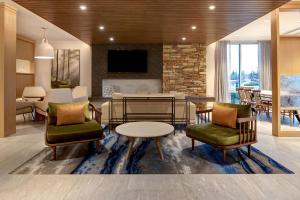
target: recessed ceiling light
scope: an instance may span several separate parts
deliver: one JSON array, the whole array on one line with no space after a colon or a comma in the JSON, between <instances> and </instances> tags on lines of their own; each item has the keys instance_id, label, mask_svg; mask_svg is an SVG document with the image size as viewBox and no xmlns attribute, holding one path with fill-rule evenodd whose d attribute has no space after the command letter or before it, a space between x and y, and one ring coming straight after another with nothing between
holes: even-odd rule
<instances>
[{"instance_id":1,"label":"recessed ceiling light","mask_svg":"<svg viewBox=\"0 0 300 200\"><path fill-rule=\"evenodd\" d=\"M216 6L214 5L210 5L209 8L209 10L215 10Z\"/></svg>"},{"instance_id":2,"label":"recessed ceiling light","mask_svg":"<svg viewBox=\"0 0 300 200\"><path fill-rule=\"evenodd\" d=\"M239 34L235 34L234 37L239 37L240 35Z\"/></svg>"},{"instance_id":3,"label":"recessed ceiling light","mask_svg":"<svg viewBox=\"0 0 300 200\"><path fill-rule=\"evenodd\" d=\"M192 30L196 30L198 28L194 25L192 26L191 27Z\"/></svg>"},{"instance_id":4,"label":"recessed ceiling light","mask_svg":"<svg viewBox=\"0 0 300 200\"><path fill-rule=\"evenodd\" d=\"M115 38L111 37L108 39L112 42L115 40L113 39Z\"/></svg>"},{"instance_id":5,"label":"recessed ceiling light","mask_svg":"<svg viewBox=\"0 0 300 200\"><path fill-rule=\"evenodd\" d=\"M181 37L182 41L186 41L186 37L182 37L182 39Z\"/></svg>"},{"instance_id":6,"label":"recessed ceiling light","mask_svg":"<svg viewBox=\"0 0 300 200\"><path fill-rule=\"evenodd\" d=\"M98 27L100 28L99 29L102 31L106 28L102 25Z\"/></svg>"},{"instance_id":7,"label":"recessed ceiling light","mask_svg":"<svg viewBox=\"0 0 300 200\"><path fill-rule=\"evenodd\" d=\"M80 10L86 10L87 8L87 6L83 5L81 5L79 6Z\"/></svg>"}]
</instances>

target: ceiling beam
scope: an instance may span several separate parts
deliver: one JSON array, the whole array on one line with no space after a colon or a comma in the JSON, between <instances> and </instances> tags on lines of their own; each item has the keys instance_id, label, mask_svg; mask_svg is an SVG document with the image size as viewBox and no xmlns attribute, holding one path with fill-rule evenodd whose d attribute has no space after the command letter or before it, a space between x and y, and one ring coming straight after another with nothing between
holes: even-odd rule
<instances>
[{"instance_id":1,"label":"ceiling beam","mask_svg":"<svg viewBox=\"0 0 300 200\"><path fill-rule=\"evenodd\" d=\"M295 11L299 11L300 9L300 1L298 2L293 1L291 2L290 2L280 7L279 10L281 12Z\"/></svg>"}]
</instances>

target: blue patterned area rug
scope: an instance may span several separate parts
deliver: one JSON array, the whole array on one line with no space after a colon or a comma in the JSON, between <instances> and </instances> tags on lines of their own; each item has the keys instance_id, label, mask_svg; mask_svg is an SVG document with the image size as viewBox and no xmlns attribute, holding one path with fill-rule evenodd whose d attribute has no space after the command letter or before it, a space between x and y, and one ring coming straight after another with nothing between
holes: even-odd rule
<instances>
[{"instance_id":1,"label":"blue patterned area rug","mask_svg":"<svg viewBox=\"0 0 300 200\"><path fill-rule=\"evenodd\" d=\"M57 160L53 161L51 157L52 151L49 147L46 148L29 160L10 173L13 174L291 174L293 172L260 151L253 147L251 159L247 155L246 147L229 151L227 155L227 161L224 165L222 158L222 152L213 148L209 145L198 142L194 152L191 148L191 140L185 136L184 130L177 130L176 135L172 134L161 139L162 148L165 159L161 161L153 139L142 139L136 140L133 153L128 161L125 159L128 148L128 142L126 137L120 136L114 133L108 134L107 132L105 138L102 142L101 152L97 154L94 150L94 144L81 144L57 148Z\"/></svg>"}]
</instances>

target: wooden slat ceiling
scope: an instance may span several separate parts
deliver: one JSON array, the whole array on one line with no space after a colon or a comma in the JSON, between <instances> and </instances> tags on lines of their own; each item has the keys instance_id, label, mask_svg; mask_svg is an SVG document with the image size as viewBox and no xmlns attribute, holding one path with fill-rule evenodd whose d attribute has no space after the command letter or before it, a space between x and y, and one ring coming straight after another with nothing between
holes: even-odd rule
<instances>
[{"instance_id":1,"label":"wooden slat ceiling","mask_svg":"<svg viewBox=\"0 0 300 200\"><path fill-rule=\"evenodd\" d=\"M283 11L288 11L295 10L299 11L300 7L300 1L290 1L290 2L280 7L280 11L285 12Z\"/></svg>"},{"instance_id":2,"label":"wooden slat ceiling","mask_svg":"<svg viewBox=\"0 0 300 200\"><path fill-rule=\"evenodd\" d=\"M109 43L108 37L114 36L116 43L180 43L182 37L187 37L186 43L190 43L195 42L205 44L209 44L218 40L289 1L287 0L13 0L17 3L75 36L88 44L96 44ZM87 6L87 10L81 11L78 7L83 4ZM208 9L208 5L216 5L216 9L212 11ZM105 31L101 32L98 28L99 25L105 25ZM190 30L192 25L196 25L197 29L194 31Z\"/></svg>"}]
</instances>

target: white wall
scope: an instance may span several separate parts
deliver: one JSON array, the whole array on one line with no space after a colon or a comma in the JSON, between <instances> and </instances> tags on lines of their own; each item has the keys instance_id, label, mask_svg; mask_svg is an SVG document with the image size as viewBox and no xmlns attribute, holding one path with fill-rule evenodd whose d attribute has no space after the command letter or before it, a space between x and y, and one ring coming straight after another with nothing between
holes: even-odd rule
<instances>
[{"instance_id":1,"label":"white wall","mask_svg":"<svg viewBox=\"0 0 300 200\"><path fill-rule=\"evenodd\" d=\"M35 62L35 85L38 86L42 86L46 91L50 89L51 89L51 65L52 61L50 60L40 60L36 59Z\"/></svg>"},{"instance_id":2,"label":"white wall","mask_svg":"<svg viewBox=\"0 0 300 200\"><path fill-rule=\"evenodd\" d=\"M50 41L50 43L54 48L55 49L80 49L80 85L89 87L88 88L89 96L91 96L91 76L92 60L91 62L92 53L91 46L90 46L83 42L79 41ZM43 60L36 60L36 65L35 84L43 87L47 90L51 89L51 61Z\"/></svg>"},{"instance_id":3,"label":"white wall","mask_svg":"<svg viewBox=\"0 0 300 200\"><path fill-rule=\"evenodd\" d=\"M214 96L214 87L215 69L215 60L214 55L215 57L215 51L216 43L213 43L208 46L207 45L206 59L206 63L207 67L206 72L206 84L207 82L206 90L207 92L205 93L209 96Z\"/></svg>"}]
</instances>

